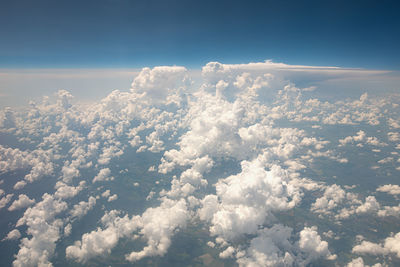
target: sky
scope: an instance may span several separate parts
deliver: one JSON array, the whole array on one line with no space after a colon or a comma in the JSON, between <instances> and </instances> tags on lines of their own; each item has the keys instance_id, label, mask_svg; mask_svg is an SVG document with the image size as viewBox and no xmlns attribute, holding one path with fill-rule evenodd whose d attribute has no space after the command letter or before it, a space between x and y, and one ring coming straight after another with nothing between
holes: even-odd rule
<instances>
[{"instance_id":1,"label":"sky","mask_svg":"<svg viewBox=\"0 0 400 267\"><path fill-rule=\"evenodd\" d=\"M14 266L198 266L348 266L400 266L400 128L399 7L394 1L128 1L124 0L70 1L16 1L2 1L0 8L0 253L1 265Z\"/></svg>"},{"instance_id":2,"label":"sky","mask_svg":"<svg viewBox=\"0 0 400 267\"><path fill-rule=\"evenodd\" d=\"M397 1L207 1L165 1L91 0L85 1L17 0L15 1L2 1L0 13L0 68L140 68L145 66L168 65L183 65L190 68L199 68L209 62L238 63L259 62L269 59L290 64L317 65L393 70L399 70L400 54L398 50L400 38L400 21Z\"/></svg>"}]
</instances>

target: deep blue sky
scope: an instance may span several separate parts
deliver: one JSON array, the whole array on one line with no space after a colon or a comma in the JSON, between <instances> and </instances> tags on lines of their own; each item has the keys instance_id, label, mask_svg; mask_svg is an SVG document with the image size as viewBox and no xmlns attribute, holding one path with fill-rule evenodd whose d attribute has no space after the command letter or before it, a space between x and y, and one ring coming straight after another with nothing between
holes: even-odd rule
<instances>
[{"instance_id":1,"label":"deep blue sky","mask_svg":"<svg viewBox=\"0 0 400 267\"><path fill-rule=\"evenodd\" d=\"M400 27L399 4L394 1L370 0L350 1L233 1L209 1L205 0L193 1L172 1L84 0L78 1L34 0L2 0L0 7L0 68L99 67L138 67L165 64L184 65L190 67L199 67L210 61L220 61L226 63L242 63L269 59L290 64L321 65L383 69L400 69Z\"/></svg>"}]
</instances>

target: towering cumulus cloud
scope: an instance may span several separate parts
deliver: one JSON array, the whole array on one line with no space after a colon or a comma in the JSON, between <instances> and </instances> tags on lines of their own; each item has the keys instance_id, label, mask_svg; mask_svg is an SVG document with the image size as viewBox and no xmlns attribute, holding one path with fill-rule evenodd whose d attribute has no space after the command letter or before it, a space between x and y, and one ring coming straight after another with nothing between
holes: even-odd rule
<instances>
[{"instance_id":1,"label":"towering cumulus cloud","mask_svg":"<svg viewBox=\"0 0 400 267\"><path fill-rule=\"evenodd\" d=\"M231 65L211 61L202 68L201 73L178 66L145 68L134 78L129 91L113 91L99 102L80 105L67 90L59 90L55 100L46 98L23 109L5 108L0 115L0 211L2 218L2 243L19 242L17 250L8 255L7 263L17 266L52 266L73 264L83 266L131 264L169 266L180 265L297 266L315 265L363 266L381 263L391 265L399 264L399 182L394 178L399 176L399 95L391 93L354 92L350 95L335 95L330 89L331 83L347 81L349 87L356 81L366 82L369 78L384 79L386 72L378 71L324 67L296 66L267 62Z\"/></svg>"}]
</instances>

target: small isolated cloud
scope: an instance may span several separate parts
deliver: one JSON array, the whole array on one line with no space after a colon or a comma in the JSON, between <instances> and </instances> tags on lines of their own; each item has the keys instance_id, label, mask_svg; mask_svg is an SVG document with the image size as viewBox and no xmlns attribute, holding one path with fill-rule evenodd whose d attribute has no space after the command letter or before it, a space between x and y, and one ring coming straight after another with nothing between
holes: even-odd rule
<instances>
[{"instance_id":1,"label":"small isolated cloud","mask_svg":"<svg viewBox=\"0 0 400 267\"><path fill-rule=\"evenodd\" d=\"M11 211L12 211L28 207L34 204L35 202L35 200L33 199L31 199L27 196L23 194L19 195L18 199L13 202L9 207L8 210Z\"/></svg>"},{"instance_id":2,"label":"small isolated cloud","mask_svg":"<svg viewBox=\"0 0 400 267\"><path fill-rule=\"evenodd\" d=\"M85 181L81 181L78 186L74 187L75 186L70 186L60 181L56 183L55 188L56 189L57 189L55 193L55 197L62 199L66 199L71 198L75 196L81 191L82 191L86 183Z\"/></svg>"},{"instance_id":3,"label":"small isolated cloud","mask_svg":"<svg viewBox=\"0 0 400 267\"><path fill-rule=\"evenodd\" d=\"M92 182L95 183L95 182L104 181L109 181L113 179L113 177L111 175L111 170L108 168L104 168L99 171L99 172L94 178Z\"/></svg>"},{"instance_id":4,"label":"small isolated cloud","mask_svg":"<svg viewBox=\"0 0 400 267\"><path fill-rule=\"evenodd\" d=\"M400 193L400 186L398 185L386 184L388 185L383 185L377 188L376 191L380 192L384 192L393 195L399 195Z\"/></svg>"},{"instance_id":5,"label":"small isolated cloud","mask_svg":"<svg viewBox=\"0 0 400 267\"><path fill-rule=\"evenodd\" d=\"M9 232L5 238L4 237L3 241L8 240L18 240L21 236L21 234L19 230L17 229L13 229L13 230Z\"/></svg>"},{"instance_id":6,"label":"small isolated cloud","mask_svg":"<svg viewBox=\"0 0 400 267\"><path fill-rule=\"evenodd\" d=\"M116 194L113 195L108 197L107 201L110 202L114 201L118 199L118 195Z\"/></svg>"}]
</instances>

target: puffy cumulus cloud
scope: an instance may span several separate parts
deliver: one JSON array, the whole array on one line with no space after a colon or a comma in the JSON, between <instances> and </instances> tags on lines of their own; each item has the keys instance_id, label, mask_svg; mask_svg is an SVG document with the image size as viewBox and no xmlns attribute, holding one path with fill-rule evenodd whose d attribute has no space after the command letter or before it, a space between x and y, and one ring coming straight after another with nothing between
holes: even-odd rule
<instances>
[{"instance_id":1,"label":"puffy cumulus cloud","mask_svg":"<svg viewBox=\"0 0 400 267\"><path fill-rule=\"evenodd\" d=\"M4 237L3 241L8 240L18 240L21 236L21 234L19 230L17 229L13 229L13 230L9 232L5 238Z\"/></svg>"},{"instance_id":2,"label":"puffy cumulus cloud","mask_svg":"<svg viewBox=\"0 0 400 267\"><path fill-rule=\"evenodd\" d=\"M66 254L67 258L75 260L84 264L89 259L101 255L110 254L111 249L115 247L120 238L130 236L137 228L139 224L136 217L130 218L126 215L123 217L118 217L119 211L113 210L108 212L102 217L101 221L105 227L105 229L99 228L89 233L84 234L81 241L76 241L74 245L66 247Z\"/></svg>"},{"instance_id":3,"label":"puffy cumulus cloud","mask_svg":"<svg viewBox=\"0 0 400 267\"><path fill-rule=\"evenodd\" d=\"M5 146L0 145L0 171L4 172L11 171L18 169L21 169L26 168L30 166L30 161L28 155L29 153L22 151L17 148L15 149L9 148L3 147Z\"/></svg>"},{"instance_id":4,"label":"puffy cumulus cloud","mask_svg":"<svg viewBox=\"0 0 400 267\"><path fill-rule=\"evenodd\" d=\"M30 198L24 194L20 194L18 197L18 199L13 202L9 207L8 210L11 211L12 211L28 207L34 204L35 202L35 200Z\"/></svg>"},{"instance_id":5,"label":"puffy cumulus cloud","mask_svg":"<svg viewBox=\"0 0 400 267\"><path fill-rule=\"evenodd\" d=\"M391 237L386 238L384 242L384 247L390 251L390 253L394 253L399 259L400 257L400 233L397 233L397 234Z\"/></svg>"},{"instance_id":6,"label":"puffy cumulus cloud","mask_svg":"<svg viewBox=\"0 0 400 267\"><path fill-rule=\"evenodd\" d=\"M380 217L385 217L390 216L399 217L400 215L400 205L396 206L384 206L382 209L378 210L377 215Z\"/></svg>"},{"instance_id":7,"label":"puffy cumulus cloud","mask_svg":"<svg viewBox=\"0 0 400 267\"><path fill-rule=\"evenodd\" d=\"M79 176L80 174L79 170L75 167L74 166L70 166L66 165L68 166L63 166L61 172L62 170L63 179L65 182L69 182L73 180L72 179Z\"/></svg>"},{"instance_id":8,"label":"puffy cumulus cloud","mask_svg":"<svg viewBox=\"0 0 400 267\"><path fill-rule=\"evenodd\" d=\"M294 256L295 249L289 241L292 230L288 227L280 225L276 225L271 228L261 230L257 237L252 239L248 248L244 251L239 251L236 255L239 266L291 266L295 261L295 254Z\"/></svg>"},{"instance_id":9,"label":"puffy cumulus cloud","mask_svg":"<svg viewBox=\"0 0 400 267\"><path fill-rule=\"evenodd\" d=\"M186 201L182 199L178 201L168 200L170 199L164 199L159 207L147 209L141 216L139 220L141 231L138 233L146 240L147 244L142 250L138 252L134 251L127 255L126 254L126 259L131 262L137 261L145 257L152 256L163 256L167 251L171 243L171 236L178 230L185 226L187 221L189 218L189 214L187 208Z\"/></svg>"},{"instance_id":10,"label":"puffy cumulus cloud","mask_svg":"<svg viewBox=\"0 0 400 267\"><path fill-rule=\"evenodd\" d=\"M283 88L285 89L279 91L279 97L277 101L278 105L274 106L271 110L274 111L269 115L275 118L285 118L293 122L308 122L321 123L325 125L358 125L362 123L366 123L375 126L380 124L380 120L383 116L384 108L390 104L386 101L382 101L374 98L369 98L367 94L362 94L359 100L347 101L338 101L333 103L329 102L322 102L317 99L307 98L306 90L303 90L290 85Z\"/></svg>"},{"instance_id":11,"label":"puffy cumulus cloud","mask_svg":"<svg viewBox=\"0 0 400 267\"><path fill-rule=\"evenodd\" d=\"M352 252L358 254L363 254L378 255L376 256L382 255L393 254L397 257L400 258L400 233L397 233L396 235L388 237L381 243L375 243L363 240L360 244L353 247Z\"/></svg>"},{"instance_id":12,"label":"puffy cumulus cloud","mask_svg":"<svg viewBox=\"0 0 400 267\"><path fill-rule=\"evenodd\" d=\"M385 192L392 195L399 195L400 193L400 186L398 185L386 184L388 185L383 185L377 188L376 191L381 192Z\"/></svg>"},{"instance_id":13,"label":"puffy cumulus cloud","mask_svg":"<svg viewBox=\"0 0 400 267\"><path fill-rule=\"evenodd\" d=\"M111 170L108 168L104 168L99 171L99 172L94 178L92 182L94 183L100 181L108 181L113 179L113 177L111 175Z\"/></svg>"},{"instance_id":14,"label":"puffy cumulus cloud","mask_svg":"<svg viewBox=\"0 0 400 267\"><path fill-rule=\"evenodd\" d=\"M389 145L385 143L380 141L377 137L367 137L366 142L367 144L375 146L383 147Z\"/></svg>"},{"instance_id":15,"label":"puffy cumulus cloud","mask_svg":"<svg viewBox=\"0 0 400 267\"><path fill-rule=\"evenodd\" d=\"M197 159L208 153L214 155L230 155L234 156L239 152L240 138L237 134L237 129L241 115L243 111L239 106L235 106L231 103L208 95L203 96L210 99L204 99L203 104L208 106L202 106L198 104L193 106L192 110L194 118L190 123L190 130L183 135L179 144L181 150L170 150L164 153L164 157L161 164L158 168L160 172L165 173L170 171L177 165L188 165L192 163Z\"/></svg>"},{"instance_id":16,"label":"puffy cumulus cloud","mask_svg":"<svg viewBox=\"0 0 400 267\"><path fill-rule=\"evenodd\" d=\"M353 136L348 136L343 139L339 139L339 141L340 145L344 145L350 143L356 142L360 142L364 141L366 137L366 133L363 131L361 130L357 132L357 135Z\"/></svg>"},{"instance_id":17,"label":"puffy cumulus cloud","mask_svg":"<svg viewBox=\"0 0 400 267\"><path fill-rule=\"evenodd\" d=\"M62 220L55 218L56 215L67 209L67 204L64 202L55 198L49 194L45 193L42 198L42 200L32 207L27 209L22 217L17 221L17 227L25 224L27 227L27 234L32 237L22 238L20 244L20 248L13 263L13 266L52 266L50 259L53 255L55 250L56 244L60 237L60 230L63 226Z\"/></svg>"},{"instance_id":18,"label":"puffy cumulus cloud","mask_svg":"<svg viewBox=\"0 0 400 267\"><path fill-rule=\"evenodd\" d=\"M15 189L19 189L23 187L27 182L31 183L42 178L44 176L52 174L54 170L54 165L52 162L53 157L51 151L46 150L38 149L31 151L22 151L19 149L6 148L0 145L0 172L6 172L13 171L19 169L26 169L30 168L29 173L25 175L23 182L18 182L18 187L16 184Z\"/></svg>"},{"instance_id":19,"label":"puffy cumulus cloud","mask_svg":"<svg viewBox=\"0 0 400 267\"><path fill-rule=\"evenodd\" d=\"M379 204L374 196L368 196L363 204L357 207L356 212L357 213L377 212L380 208L380 204Z\"/></svg>"},{"instance_id":20,"label":"puffy cumulus cloud","mask_svg":"<svg viewBox=\"0 0 400 267\"><path fill-rule=\"evenodd\" d=\"M335 259L337 255L331 255L331 254L328 248L328 244L326 241L322 241L317 231L316 227L305 227L300 233L300 239L298 242L299 249L307 255L305 261L306 264L316 259L321 258Z\"/></svg>"},{"instance_id":21,"label":"puffy cumulus cloud","mask_svg":"<svg viewBox=\"0 0 400 267\"><path fill-rule=\"evenodd\" d=\"M325 186L325 191L322 197L316 199L316 200L311 206L311 211L318 213L320 218L324 216L331 216L338 221L348 219L352 216L358 214L364 214L377 215L381 217L389 216L393 216L396 209L396 207L391 207L385 206L382 210L380 204L374 196L367 196L364 202L360 199L358 195L344 190L338 185L335 184L330 186ZM355 186L349 187L347 185L347 189L353 189Z\"/></svg>"},{"instance_id":22,"label":"puffy cumulus cloud","mask_svg":"<svg viewBox=\"0 0 400 267\"><path fill-rule=\"evenodd\" d=\"M6 107L3 112L0 113L0 122L1 130L6 132L9 131L14 131L14 130L16 126L16 120L14 112L10 107Z\"/></svg>"},{"instance_id":23,"label":"puffy cumulus cloud","mask_svg":"<svg viewBox=\"0 0 400 267\"><path fill-rule=\"evenodd\" d=\"M171 184L171 188L168 192L163 189L160 193L161 197L165 195L172 198L187 197L193 193L197 189L195 188L200 188L205 186L208 184L207 180L203 179L203 173L209 171L212 166L214 162L208 156L204 156L192 161L193 166L187 169L181 173L179 179L174 175Z\"/></svg>"},{"instance_id":24,"label":"puffy cumulus cloud","mask_svg":"<svg viewBox=\"0 0 400 267\"><path fill-rule=\"evenodd\" d=\"M242 162L242 172L220 180L215 184L217 195L208 195L202 201L202 207L199 211L200 218L211 222L210 233L221 237L227 240L232 240L243 234L252 234L256 233L258 228L265 223L266 219L271 216L271 212L290 209L299 201L299 191L295 186L290 183L290 179L287 173L281 168L275 165L269 170L265 169L259 159L250 162L246 161Z\"/></svg>"},{"instance_id":25,"label":"puffy cumulus cloud","mask_svg":"<svg viewBox=\"0 0 400 267\"><path fill-rule=\"evenodd\" d=\"M370 137L366 136L366 133L362 130L361 130L354 136L348 136L343 139L339 139L340 146L343 146L350 143L355 143L358 145L356 146L362 147L363 145L363 143L374 146L383 147L389 145L385 143L380 141L377 137Z\"/></svg>"},{"instance_id":26,"label":"puffy cumulus cloud","mask_svg":"<svg viewBox=\"0 0 400 267\"><path fill-rule=\"evenodd\" d=\"M21 189L25 187L27 183L24 181L18 181L13 187L13 189L17 190Z\"/></svg>"},{"instance_id":27,"label":"puffy cumulus cloud","mask_svg":"<svg viewBox=\"0 0 400 267\"><path fill-rule=\"evenodd\" d=\"M240 251L236 253L237 261L240 266L292 266L294 265L305 266L312 261L320 258L325 259L332 260L336 258L336 255L332 255L328 248L328 243L322 240L318 234L315 227L305 227L300 233L300 239L294 244L290 241L292 232L291 228L277 224L267 230L267 228L260 230L258 236L252 239L248 248L244 251Z\"/></svg>"},{"instance_id":28,"label":"puffy cumulus cloud","mask_svg":"<svg viewBox=\"0 0 400 267\"><path fill-rule=\"evenodd\" d=\"M118 195L116 194L113 195L108 197L107 201L110 202L114 201L118 199Z\"/></svg>"},{"instance_id":29,"label":"puffy cumulus cloud","mask_svg":"<svg viewBox=\"0 0 400 267\"><path fill-rule=\"evenodd\" d=\"M83 235L81 241L78 241L72 246L67 247L66 252L67 257L83 263L93 257L108 253L116 246L120 238L126 237L137 238L132 234L137 231L140 236L147 241L147 245L140 252L132 252L125 256L127 260L133 262L149 256L159 255L161 256L165 254L170 245L172 233L185 226L189 216L185 200L176 201L164 199L159 207L153 208L149 208L140 216L134 216L130 218L126 215L120 218L117 211L112 211L105 214L101 220L105 228L96 230Z\"/></svg>"},{"instance_id":30,"label":"puffy cumulus cloud","mask_svg":"<svg viewBox=\"0 0 400 267\"><path fill-rule=\"evenodd\" d=\"M391 128L398 129L400 128L400 121L398 119L388 118L388 124Z\"/></svg>"},{"instance_id":31,"label":"puffy cumulus cloud","mask_svg":"<svg viewBox=\"0 0 400 267\"><path fill-rule=\"evenodd\" d=\"M340 186L334 184L325 188L325 191L322 197L316 199L315 203L313 203L311 207L311 211L318 213L320 218L324 216L333 216L337 221L341 220L348 219L352 216L358 214L381 214L380 217L389 216L390 211L384 212L386 211L381 210L381 206L374 196L367 196L364 202L360 200L358 195L353 193L344 191Z\"/></svg>"},{"instance_id":32,"label":"puffy cumulus cloud","mask_svg":"<svg viewBox=\"0 0 400 267\"><path fill-rule=\"evenodd\" d=\"M4 208L11 200L14 194L7 194L7 195L1 198L0 201L0 209Z\"/></svg>"},{"instance_id":33,"label":"puffy cumulus cloud","mask_svg":"<svg viewBox=\"0 0 400 267\"><path fill-rule=\"evenodd\" d=\"M323 196L317 199L316 199L315 203L312 204L311 209L313 211L319 213L329 215L327 214L332 214L332 210L337 208L339 204L340 204L345 200L351 200L353 199L353 195L349 194L345 194L347 193L339 186L335 184L332 185L327 187L326 188L323 195Z\"/></svg>"},{"instance_id":34,"label":"puffy cumulus cloud","mask_svg":"<svg viewBox=\"0 0 400 267\"><path fill-rule=\"evenodd\" d=\"M237 241L246 234L257 235L251 241L250 245L245 251L239 247L230 246L220 253L220 257L235 257L240 266L291 265L295 262L306 264L318 258L325 258L334 259L334 256L330 254L327 242L322 241L315 228L306 228L300 232L300 239L296 246L290 242L292 229L281 225L275 225L271 228L263 228L263 225L270 223L269 219L273 218L273 213L293 208L301 200L303 181L291 179L287 171L276 165L272 165L270 169L266 171L264 159L260 157L251 162L242 161L242 171L238 174L220 180L215 184L217 195L207 195L201 202L201 207L198 211L199 218L210 222L210 234L216 236L220 243ZM308 189L317 189L317 185Z\"/></svg>"},{"instance_id":35,"label":"puffy cumulus cloud","mask_svg":"<svg viewBox=\"0 0 400 267\"><path fill-rule=\"evenodd\" d=\"M218 158L231 157L241 160L249 157L253 157L262 152L265 147L270 147L275 156L286 158L299 148L300 138L304 137L304 132L290 128L284 128L282 129L271 127L271 122L267 118L267 110L256 101L239 98L232 102L208 93L201 92L197 96L197 101L192 103L187 115L189 119L188 124L189 130L183 135L178 143L179 150L173 149L165 152L158 170L162 173L166 173L174 169L177 165L183 166L193 164L196 159L206 156ZM256 122L262 118L266 121L261 124Z\"/></svg>"},{"instance_id":36,"label":"puffy cumulus cloud","mask_svg":"<svg viewBox=\"0 0 400 267\"><path fill-rule=\"evenodd\" d=\"M388 252L386 249L379 244L367 241L362 241L362 243L353 247L352 252L358 254L365 254L380 255L387 254Z\"/></svg>"},{"instance_id":37,"label":"puffy cumulus cloud","mask_svg":"<svg viewBox=\"0 0 400 267\"><path fill-rule=\"evenodd\" d=\"M100 156L98 160L98 162L99 164L104 165L109 164L112 158L117 157L123 154L123 151L119 148L116 146L108 146L110 147L105 147L103 148L103 152Z\"/></svg>"},{"instance_id":38,"label":"puffy cumulus cloud","mask_svg":"<svg viewBox=\"0 0 400 267\"><path fill-rule=\"evenodd\" d=\"M393 162L394 158L392 157L387 157L383 159L378 161L377 163L380 164L384 164L388 163Z\"/></svg>"},{"instance_id":39,"label":"puffy cumulus cloud","mask_svg":"<svg viewBox=\"0 0 400 267\"><path fill-rule=\"evenodd\" d=\"M92 196L90 196L87 202L83 201L82 201L75 205L73 207L70 211L71 217L74 218L80 218L87 214L87 212L93 208L96 203L96 198Z\"/></svg>"},{"instance_id":40,"label":"puffy cumulus cloud","mask_svg":"<svg viewBox=\"0 0 400 267\"><path fill-rule=\"evenodd\" d=\"M139 75L133 80L131 91L154 104L180 102L179 99L184 92L188 84L190 84L190 80L186 68L178 66L159 66L152 69L148 68L143 68Z\"/></svg>"},{"instance_id":41,"label":"puffy cumulus cloud","mask_svg":"<svg viewBox=\"0 0 400 267\"><path fill-rule=\"evenodd\" d=\"M58 96L57 105L63 109L66 110L71 107L70 101L73 97L70 92L69 92L65 90L59 90L57 94Z\"/></svg>"},{"instance_id":42,"label":"puffy cumulus cloud","mask_svg":"<svg viewBox=\"0 0 400 267\"><path fill-rule=\"evenodd\" d=\"M400 141L400 133L398 132L388 132L388 140L392 142L396 142Z\"/></svg>"},{"instance_id":43,"label":"puffy cumulus cloud","mask_svg":"<svg viewBox=\"0 0 400 267\"><path fill-rule=\"evenodd\" d=\"M81 191L82 191L86 183L85 181L81 181L78 186L74 187L75 186L70 186L60 181L56 183L55 187L56 191L54 195L56 198L65 199L71 198L75 196Z\"/></svg>"},{"instance_id":44,"label":"puffy cumulus cloud","mask_svg":"<svg viewBox=\"0 0 400 267\"><path fill-rule=\"evenodd\" d=\"M69 236L71 234L72 230L72 226L70 223L68 224L64 227L64 236Z\"/></svg>"},{"instance_id":45,"label":"puffy cumulus cloud","mask_svg":"<svg viewBox=\"0 0 400 267\"><path fill-rule=\"evenodd\" d=\"M230 246L224 250L224 251L219 254L219 257L224 259L228 258L232 258L235 252L235 248L231 246Z\"/></svg>"},{"instance_id":46,"label":"puffy cumulus cloud","mask_svg":"<svg viewBox=\"0 0 400 267\"><path fill-rule=\"evenodd\" d=\"M101 194L102 197L107 198L111 195L109 194L111 194L109 189L105 191Z\"/></svg>"}]
</instances>

